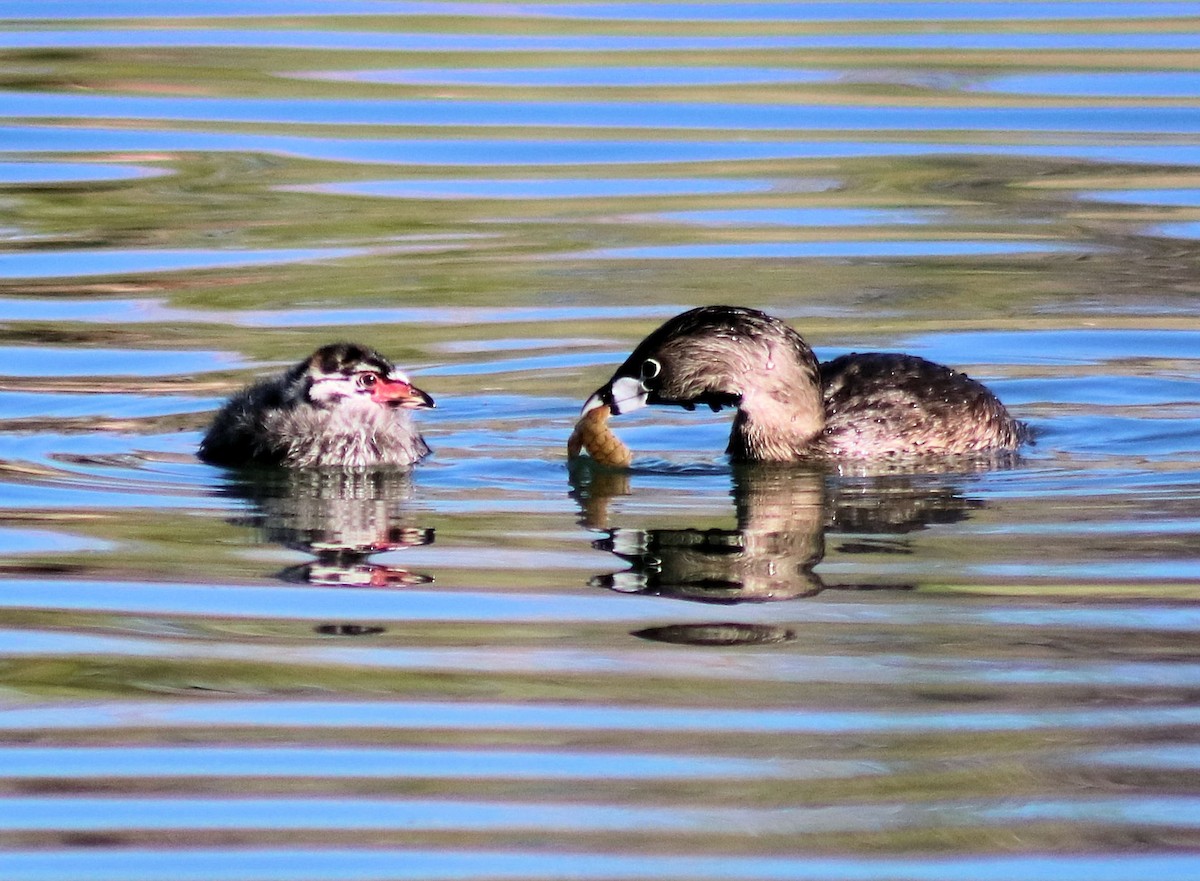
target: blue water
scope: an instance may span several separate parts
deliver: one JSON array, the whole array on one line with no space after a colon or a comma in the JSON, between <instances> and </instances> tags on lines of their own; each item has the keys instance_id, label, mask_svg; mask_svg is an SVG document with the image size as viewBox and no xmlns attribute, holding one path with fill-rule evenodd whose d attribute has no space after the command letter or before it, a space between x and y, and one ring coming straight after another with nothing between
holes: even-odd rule
<instances>
[{"instance_id":1,"label":"blue water","mask_svg":"<svg viewBox=\"0 0 1200 881\"><path fill-rule=\"evenodd\" d=\"M1193 779L1200 742L1200 317L1196 304L1200 215L1200 17L1192 3L661 3L187 2L156 8L143 3L9 2L0 15L0 878L68 881L429 878L1020 879L1200 878L1200 808ZM909 351L956 367L989 384L1034 434L1015 460L908 468L741 469L724 457L730 415L652 407L612 422L636 455L627 473L567 466L564 446L583 402L654 326L701 302L761 307L796 326L823 360L851 351ZM416 416L434 454L411 473L246 476L199 463L194 452L212 411L242 384L338 339L362 340L394 358L439 405Z\"/></svg>"}]
</instances>

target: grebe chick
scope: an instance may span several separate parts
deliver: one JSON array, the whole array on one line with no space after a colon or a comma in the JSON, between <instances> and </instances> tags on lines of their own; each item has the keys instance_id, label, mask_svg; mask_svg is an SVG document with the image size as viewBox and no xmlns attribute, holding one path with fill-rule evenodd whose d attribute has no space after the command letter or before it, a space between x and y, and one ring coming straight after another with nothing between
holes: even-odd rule
<instances>
[{"instance_id":1,"label":"grebe chick","mask_svg":"<svg viewBox=\"0 0 1200 881\"><path fill-rule=\"evenodd\" d=\"M226 466L260 465L309 466L410 466L429 453L429 448L413 424L409 410L434 408L433 398L410 383L407 377L375 350L351 342L326 345L285 372L258 380L235 395L218 411L199 448L199 457L207 463Z\"/></svg>"},{"instance_id":2,"label":"grebe chick","mask_svg":"<svg viewBox=\"0 0 1200 881\"><path fill-rule=\"evenodd\" d=\"M957 371L916 356L886 353L849 354L821 364L795 329L756 309L707 305L673 317L641 342L608 382L587 399L583 413L606 404L615 416L652 404L672 404L691 409L701 403L717 410L729 405L737 408L727 452L735 460L783 462L827 458L915 457L1015 450L1028 432L984 385Z\"/></svg>"}]
</instances>

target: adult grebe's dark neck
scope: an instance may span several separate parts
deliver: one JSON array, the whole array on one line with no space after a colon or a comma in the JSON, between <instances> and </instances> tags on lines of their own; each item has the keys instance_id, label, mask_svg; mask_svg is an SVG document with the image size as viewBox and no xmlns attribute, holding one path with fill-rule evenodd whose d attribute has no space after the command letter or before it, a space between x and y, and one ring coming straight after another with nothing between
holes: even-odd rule
<instances>
[{"instance_id":1,"label":"adult grebe's dark neck","mask_svg":"<svg viewBox=\"0 0 1200 881\"><path fill-rule=\"evenodd\" d=\"M817 361L810 348L790 326L759 311L734 307L713 306L691 310L673 318L645 339L586 406L607 405L618 415L648 404L675 404L689 408L702 404L718 409L729 405L737 408L728 451L735 460L790 461L805 456L813 441L821 436L825 424Z\"/></svg>"}]
</instances>

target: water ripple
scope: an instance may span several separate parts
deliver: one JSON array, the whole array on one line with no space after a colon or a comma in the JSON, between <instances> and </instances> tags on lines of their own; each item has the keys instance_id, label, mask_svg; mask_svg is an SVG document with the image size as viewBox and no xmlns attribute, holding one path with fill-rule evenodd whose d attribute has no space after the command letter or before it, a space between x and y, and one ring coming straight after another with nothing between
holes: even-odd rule
<instances>
[{"instance_id":1,"label":"water ripple","mask_svg":"<svg viewBox=\"0 0 1200 881\"><path fill-rule=\"evenodd\" d=\"M127 249L67 250L53 249L23 253L0 253L0 278L28 279L61 277L69 275L86 276L121 275L133 273L156 273L228 268L294 262L339 259L363 253L353 249L304 249L257 251L211 250L145 250Z\"/></svg>"},{"instance_id":2,"label":"water ripple","mask_svg":"<svg viewBox=\"0 0 1200 881\"><path fill-rule=\"evenodd\" d=\"M48 704L0 709L0 730L8 731L124 730L201 727L330 729L568 731L592 732L757 733L835 736L904 733L952 733L1126 730L1150 732L1200 724L1200 707L1141 704L1124 708L973 710L942 712L824 710L816 708L738 710L707 707L642 707L572 704L462 702L264 701L225 699L205 702L164 700L141 702L108 701L94 706Z\"/></svg>"},{"instance_id":3,"label":"water ripple","mask_svg":"<svg viewBox=\"0 0 1200 881\"><path fill-rule=\"evenodd\" d=\"M103 95L80 96L50 93L9 94L4 98L8 115L33 119L122 119L223 123L242 122L285 124L497 127L514 125L576 128L584 118L589 128L676 130L724 129L745 132L820 131L922 132L970 129L977 132L1042 132L1182 134L1200 134L1200 116L1193 109L1158 106L1112 107L908 107L791 104L749 105L708 102L484 101L265 99L197 98L189 99Z\"/></svg>"},{"instance_id":4,"label":"water ripple","mask_svg":"<svg viewBox=\"0 0 1200 881\"><path fill-rule=\"evenodd\" d=\"M143 2L16 1L2 12L0 273L0 878L104 881L108 879L645 878L1101 881L1200 875L1193 847L1200 806L1188 787L1197 759L1200 604L1200 383L1197 379L1197 27L1181 3L443 3L400 0L182 0L166 11ZM665 318L705 301L763 308L795 324L822 358L852 351L907 350L972 372L1033 427L1037 442L1003 460L752 469L724 457L731 415L653 407L612 423L638 456L626 472L567 465L563 450L582 401ZM277 474L211 468L194 457L208 415L242 380L298 360L332 338L362 339L404 364L440 404L418 420L435 453L413 471Z\"/></svg>"}]
</instances>

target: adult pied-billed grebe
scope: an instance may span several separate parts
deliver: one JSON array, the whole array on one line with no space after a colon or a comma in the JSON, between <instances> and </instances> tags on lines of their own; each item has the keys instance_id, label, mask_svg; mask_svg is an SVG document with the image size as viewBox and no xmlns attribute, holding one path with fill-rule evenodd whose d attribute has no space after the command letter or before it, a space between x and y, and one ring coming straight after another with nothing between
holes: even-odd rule
<instances>
[{"instance_id":1,"label":"adult pied-billed grebe","mask_svg":"<svg viewBox=\"0 0 1200 881\"><path fill-rule=\"evenodd\" d=\"M882 353L850 354L819 364L810 348L793 328L759 310L708 305L674 317L648 336L584 406L584 413L607 405L615 416L652 404L675 404L692 410L697 404L737 407L727 453L736 460L781 462L820 458L863 458L966 454L1017 449L1028 432L986 387L962 373L913 355Z\"/></svg>"},{"instance_id":2,"label":"adult pied-billed grebe","mask_svg":"<svg viewBox=\"0 0 1200 881\"><path fill-rule=\"evenodd\" d=\"M353 343L335 343L321 348L285 372L256 381L229 400L216 415L198 450L201 460L217 465L356 466L382 465L410 466L430 452L407 411L434 407L434 399L416 387L384 357L372 349Z\"/></svg>"}]
</instances>

